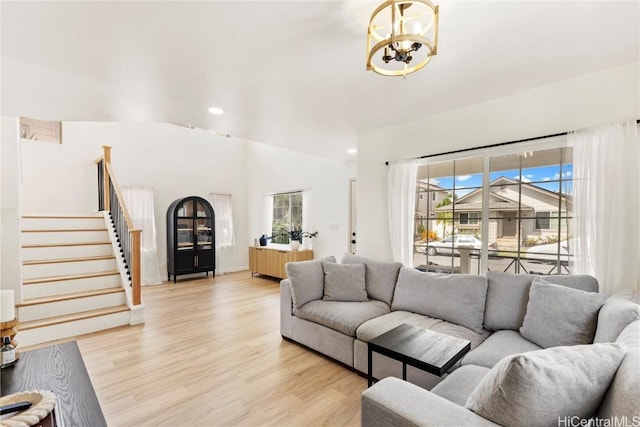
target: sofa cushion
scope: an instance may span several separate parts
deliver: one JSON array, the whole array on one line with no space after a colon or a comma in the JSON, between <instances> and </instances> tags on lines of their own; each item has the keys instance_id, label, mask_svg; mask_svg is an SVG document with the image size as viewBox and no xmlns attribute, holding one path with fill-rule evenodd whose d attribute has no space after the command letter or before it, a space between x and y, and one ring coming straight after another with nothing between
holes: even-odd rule
<instances>
[{"instance_id":1,"label":"sofa cushion","mask_svg":"<svg viewBox=\"0 0 640 427\"><path fill-rule=\"evenodd\" d=\"M314 300L319 300L323 297L324 277L322 262L335 262L334 256L321 259L286 263L285 267L290 283L293 305L294 315L298 309L308 302Z\"/></svg>"},{"instance_id":2,"label":"sofa cushion","mask_svg":"<svg viewBox=\"0 0 640 427\"><path fill-rule=\"evenodd\" d=\"M478 333L482 333L487 283L486 278L478 275L444 274L427 273L406 267L402 267L399 274L391 310L398 310L409 311L445 320L468 328Z\"/></svg>"},{"instance_id":3,"label":"sofa cushion","mask_svg":"<svg viewBox=\"0 0 640 427\"><path fill-rule=\"evenodd\" d=\"M614 342L625 327L635 320L639 318L640 310L640 305L631 300L629 295L621 295L614 295L606 299L598 314L597 326L594 339L594 343L603 342Z\"/></svg>"},{"instance_id":4,"label":"sofa cushion","mask_svg":"<svg viewBox=\"0 0 640 427\"><path fill-rule=\"evenodd\" d=\"M519 332L510 330L497 331L490 336L479 346L464 357L461 361L462 365L477 365L489 368L493 367L503 358L510 355L531 351L540 350L541 347L525 339Z\"/></svg>"},{"instance_id":5,"label":"sofa cushion","mask_svg":"<svg viewBox=\"0 0 640 427\"><path fill-rule=\"evenodd\" d=\"M624 355L624 347L619 344L608 343L576 346L558 347L509 356L503 359L488 373L469 397L465 406L485 418L504 426L543 426L558 425L559 420L575 417L586 419L595 414L597 407L609 385Z\"/></svg>"},{"instance_id":6,"label":"sofa cushion","mask_svg":"<svg viewBox=\"0 0 640 427\"><path fill-rule=\"evenodd\" d=\"M640 320L632 323L623 330L615 342L626 346L626 353L604 397L597 414L598 418L603 419L613 419L614 416L620 419L626 418L629 422L640 415Z\"/></svg>"},{"instance_id":7,"label":"sofa cushion","mask_svg":"<svg viewBox=\"0 0 640 427\"><path fill-rule=\"evenodd\" d=\"M383 302L372 300L365 302L353 302L333 301L315 300L309 302L300 308L295 314L297 317L317 323L340 332L349 336L355 336L357 330L359 326L368 320L389 313L389 306Z\"/></svg>"},{"instance_id":8,"label":"sofa cushion","mask_svg":"<svg viewBox=\"0 0 640 427\"><path fill-rule=\"evenodd\" d=\"M484 323L484 327L490 330L500 330L505 329L518 330L522 323L526 310L530 285L533 279L532 276L488 271L486 275L488 281L488 285Z\"/></svg>"},{"instance_id":9,"label":"sofa cushion","mask_svg":"<svg viewBox=\"0 0 640 427\"><path fill-rule=\"evenodd\" d=\"M467 399L481 381L491 370L487 367L472 365L467 365L459 368L449 374L446 378L431 389L431 392L461 406L465 406Z\"/></svg>"},{"instance_id":10,"label":"sofa cushion","mask_svg":"<svg viewBox=\"0 0 640 427\"><path fill-rule=\"evenodd\" d=\"M543 279L538 278L533 281L530 290L527 311L520 332L523 337L544 348L567 345L587 344L592 343L597 323L597 314L605 299L603 294L588 292L552 284Z\"/></svg>"},{"instance_id":11,"label":"sofa cushion","mask_svg":"<svg viewBox=\"0 0 640 427\"><path fill-rule=\"evenodd\" d=\"M484 323L484 327L490 330L501 330L505 329L518 330L522 325L529 296L530 283L539 276L497 272L490 271L486 273L488 285ZM586 275L549 275L544 278L551 283L591 292L598 292L599 287L597 281L594 277Z\"/></svg>"},{"instance_id":12,"label":"sofa cushion","mask_svg":"<svg viewBox=\"0 0 640 427\"><path fill-rule=\"evenodd\" d=\"M365 288L365 268L364 264L337 264L333 262L322 262L324 273L324 293L323 300L334 301L347 301L360 302L368 300Z\"/></svg>"},{"instance_id":13,"label":"sofa cushion","mask_svg":"<svg viewBox=\"0 0 640 427\"><path fill-rule=\"evenodd\" d=\"M385 302L389 306L391 305L399 270L402 264L398 262L387 262L377 261L370 259L349 254L345 254L342 260L343 264L361 263L365 265L365 284L368 297L374 299Z\"/></svg>"},{"instance_id":14,"label":"sofa cushion","mask_svg":"<svg viewBox=\"0 0 640 427\"><path fill-rule=\"evenodd\" d=\"M356 333L357 338L364 342L366 342L404 323L421 328L431 330L463 339L467 340L471 342L471 348L474 349L484 341L488 335L488 331L479 334L465 327L439 319L405 311L393 311L385 315L368 320L359 327Z\"/></svg>"}]
</instances>

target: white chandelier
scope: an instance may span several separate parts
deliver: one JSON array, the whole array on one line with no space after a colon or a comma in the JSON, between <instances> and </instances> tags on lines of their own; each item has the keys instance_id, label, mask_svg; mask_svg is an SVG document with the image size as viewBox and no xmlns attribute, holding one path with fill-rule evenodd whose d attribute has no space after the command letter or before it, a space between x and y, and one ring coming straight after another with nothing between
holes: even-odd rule
<instances>
[{"instance_id":1,"label":"white chandelier","mask_svg":"<svg viewBox=\"0 0 640 427\"><path fill-rule=\"evenodd\" d=\"M423 68L437 52L438 24L438 6L434 6L429 0L388 0L381 4L373 13L369 22L367 38L367 69L386 76L404 76Z\"/></svg>"}]
</instances>

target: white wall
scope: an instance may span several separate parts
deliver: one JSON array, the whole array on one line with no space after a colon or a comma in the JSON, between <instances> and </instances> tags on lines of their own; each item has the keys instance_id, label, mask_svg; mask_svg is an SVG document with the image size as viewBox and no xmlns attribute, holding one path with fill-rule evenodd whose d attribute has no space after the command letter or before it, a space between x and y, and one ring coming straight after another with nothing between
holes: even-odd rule
<instances>
[{"instance_id":1,"label":"white wall","mask_svg":"<svg viewBox=\"0 0 640 427\"><path fill-rule=\"evenodd\" d=\"M359 135L357 168L358 172L357 190L358 194L357 206L358 254L381 259L392 259L388 231L387 198L387 168L385 161L408 158L580 129L617 121L640 119L639 63L635 62L564 80L508 96L460 108L406 123L401 126L393 126Z\"/></svg>"},{"instance_id":2,"label":"white wall","mask_svg":"<svg viewBox=\"0 0 640 427\"><path fill-rule=\"evenodd\" d=\"M247 243L247 190L245 141L221 137L202 130L192 130L168 124L144 124L77 122L64 122L63 127L63 141L62 145L25 141L22 146L24 179L22 197L22 209L23 213L85 213L97 211L97 173L94 161L102 152L102 145L112 145L112 165L119 185L154 189L156 226L161 278L166 274L166 209L177 198L195 195L208 199L211 193L232 193L237 247L233 257L234 269L246 269L248 265Z\"/></svg>"},{"instance_id":3,"label":"white wall","mask_svg":"<svg viewBox=\"0 0 640 427\"><path fill-rule=\"evenodd\" d=\"M319 236L313 240L315 257L334 255L339 258L348 250L348 194L349 178L355 178L355 162L345 163L279 148L255 142L217 136L205 131L187 129L171 125L80 122L64 122L63 127L63 144L49 144L30 141L22 141L23 171L22 212L27 213L57 213L62 214L96 212L97 208L96 169L94 161L102 151L102 145L112 145L112 165L120 186L146 187L154 189L158 248L162 275L166 274L166 208L177 198L192 195L208 198L210 193L228 193L233 195L234 221L236 236L235 269L248 269L248 247L262 234L262 206L264 194L311 188L313 229L319 231Z\"/></svg>"},{"instance_id":4,"label":"white wall","mask_svg":"<svg viewBox=\"0 0 640 427\"><path fill-rule=\"evenodd\" d=\"M21 280L20 233L21 226L20 215L20 153L18 139L18 121L13 117L1 116L0 172L0 264L2 268L0 272L0 289L13 289L16 303L21 302Z\"/></svg>"},{"instance_id":5,"label":"white wall","mask_svg":"<svg viewBox=\"0 0 640 427\"><path fill-rule=\"evenodd\" d=\"M296 152L254 142L247 142L247 148L249 219L249 239L246 244L253 244L253 239L265 234L270 234L270 230L263 230L262 219L263 202L265 194L307 189L311 189L313 230L304 231L319 231L318 237L313 239L314 258L318 258L333 255L339 260L348 250L349 192L349 178L355 177L355 163L346 163Z\"/></svg>"}]
</instances>

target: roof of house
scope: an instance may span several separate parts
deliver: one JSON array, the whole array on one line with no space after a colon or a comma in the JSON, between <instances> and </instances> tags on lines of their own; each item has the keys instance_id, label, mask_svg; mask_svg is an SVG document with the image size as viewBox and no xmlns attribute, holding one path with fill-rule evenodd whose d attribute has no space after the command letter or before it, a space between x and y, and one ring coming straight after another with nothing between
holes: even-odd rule
<instances>
[{"instance_id":1,"label":"roof of house","mask_svg":"<svg viewBox=\"0 0 640 427\"><path fill-rule=\"evenodd\" d=\"M518 203L512 201L497 200L489 202L489 210L496 210L505 211L514 210L518 210ZM459 212L472 211L476 212L482 210L482 201L477 202L459 203L455 202L455 210ZM444 212L452 210L453 204L449 204L435 209L436 212ZM533 207L522 204L520 208L522 210L533 210Z\"/></svg>"},{"instance_id":2,"label":"roof of house","mask_svg":"<svg viewBox=\"0 0 640 427\"><path fill-rule=\"evenodd\" d=\"M505 185L515 185L520 184L543 194L550 195L557 197L558 193L542 188L534 184L525 182L521 182L517 180L502 176L490 182L490 195L493 200L489 200L489 210L518 210L518 204L521 210L533 210L533 207L518 202L491 190L502 183ZM443 212L452 211L455 204L455 210L459 212L468 211L478 211L482 210L482 201L464 202L469 199L482 192L482 188L478 188L467 194L457 199L454 203L436 208L435 212ZM571 195L561 194L562 197L570 201Z\"/></svg>"}]
</instances>

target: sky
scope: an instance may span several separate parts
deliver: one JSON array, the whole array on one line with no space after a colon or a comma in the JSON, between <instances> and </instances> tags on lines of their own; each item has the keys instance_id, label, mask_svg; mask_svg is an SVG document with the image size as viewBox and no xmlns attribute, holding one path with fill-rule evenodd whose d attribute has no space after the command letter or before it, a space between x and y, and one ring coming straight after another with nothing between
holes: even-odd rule
<instances>
[{"instance_id":1,"label":"sky","mask_svg":"<svg viewBox=\"0 0 640 427\"><path fill-rule=\"evenodd\" d=\"M527 182L550 191L558 192L560 187L560 181L561 173L559 164L550 166L524 168L522 171L522 182ZM474 189L482 186L482 173L467 175L459 175L455 177L455 183L456 193L459 198L469 193ZM564 164L562 168L563 192L572 194L573 188L572 178L573 176L573 164ZM519 169L490 172L490 182L502 176L515 180L520 180L520 173ZM439 177L436 179L431 179L432 183L436 184L446 189L450 189L454 188L454 177Z\"/></svg>"}]
</instances>

